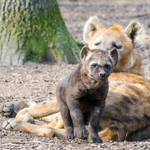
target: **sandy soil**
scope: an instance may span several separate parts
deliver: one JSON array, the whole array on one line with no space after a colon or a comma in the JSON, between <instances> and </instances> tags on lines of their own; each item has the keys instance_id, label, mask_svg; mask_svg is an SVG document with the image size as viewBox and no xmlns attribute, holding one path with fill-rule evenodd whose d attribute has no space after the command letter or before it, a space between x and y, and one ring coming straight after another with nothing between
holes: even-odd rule
<instances>
[{"instance_id":1,"label":"sandy soil","mask_svg":"<svg viewBox=\"0 0 150 150\"><path fill-rule=\"evenodd\" d=\"M76 40L84 43L83 38L82 40L83 27L86 21L90 16L97 15L101 21L104 26L110 26L116 23L121 24L125 27L133 20L139 20L143 25L145 29L146 34L150 36L150 1L148 0L94 0L95 1L87 0L71 0L73 1L65 0L58 0L62 15L68 29L72 35ZM22 67L0 67L0 104L11 101L30 100L37 102L37 103L47 99L55 95L55 90L58 83L61 79L67 75L73 70L76 65L51 65L45 63L41 64L29 62ZM0 127L0 149L3 150L9 149L18 150L37 149L41 150L50 149L67 150L72 149L76 150L84 149L88 150L93 149L97 150L98 149L122 150L129 149L129 150L133 149L137 150L150 149L150 140L143 141L137 142L107 142L100 144L88 143L84 140L67 140L55 138L50 138L33 135L19 132L11 131L5 131ZM141 56L142 60L142 67L144 68L145 76L146 78L150 79L150 67L149 63L150 53L150 37L147 35L146 41L142 48L138 50ZM0 117L0 125L7 119L3 117Z\"/></svg>"}]
</instances>

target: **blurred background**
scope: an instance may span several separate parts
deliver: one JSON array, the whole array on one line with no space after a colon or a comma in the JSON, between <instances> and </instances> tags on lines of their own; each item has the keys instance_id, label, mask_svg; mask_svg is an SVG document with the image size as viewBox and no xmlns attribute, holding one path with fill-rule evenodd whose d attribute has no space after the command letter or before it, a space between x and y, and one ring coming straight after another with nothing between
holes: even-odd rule
<instances>
[{"instance_id":1,"label":"blurred background","mask_svg":"<svg viewBox=\"0 0 150 150\"><path fill-rule=\"evenodd\" d=\"M150 35L150 0L56 0L58 1L62 16L65 22L68 29L75 39L81 42L83 42L82 34L84 25L88 18L95 15L98 16L98 17L103 25L104 26L110 26L117 23L122 25L125 27L133 20L138 20L144 27L147 35Z\"/></svg>"}]
</instances>

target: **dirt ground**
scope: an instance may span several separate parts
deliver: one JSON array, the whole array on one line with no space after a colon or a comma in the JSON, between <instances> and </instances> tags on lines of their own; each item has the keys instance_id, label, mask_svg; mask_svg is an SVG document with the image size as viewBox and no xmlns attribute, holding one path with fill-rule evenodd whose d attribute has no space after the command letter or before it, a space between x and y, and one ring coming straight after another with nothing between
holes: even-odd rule
<instances>
[{"instance_id":1,"label":"dirt ground","mask_svg":"<svg viewBox=\"0 0 150 150\"><path fill-rule=\"evenodd\" d=\"M72 35L76 40L84 43L82 36L83 30L84 25L86 21L90 16L97 15L101 21L104 26L110 26L116 23L121 24L125 27L133 20L138 20L141 22L145 29L147 36L144 46L138 50L141 56L142 60L142 65L144 69L145 75L146 78L150 79L150 65L149 63L150 55L150 0L86 0L58 0L62 15L68 29ZM30 100L37 102L37 103L47 99L55 95L55 90L58 82L72 71L76 65L53 65L45 63L41 64L31 62L27 62L23 67L0 67L0 104L11 101ZM48 149L61 150L67 150L71 149L76 150L84 149L87 150L107 149L114 150L137 150L150 149L150 140L143 141L137 142L105 142L101 144L88 143L84 140L67 140L56 138L51 138L38 136L25 133L18 132L12 131L7 131L3 130L1 126L6 118L0 116L0 150L21 150L35 149L44 150Z\"/></svg>"}]
</instances>

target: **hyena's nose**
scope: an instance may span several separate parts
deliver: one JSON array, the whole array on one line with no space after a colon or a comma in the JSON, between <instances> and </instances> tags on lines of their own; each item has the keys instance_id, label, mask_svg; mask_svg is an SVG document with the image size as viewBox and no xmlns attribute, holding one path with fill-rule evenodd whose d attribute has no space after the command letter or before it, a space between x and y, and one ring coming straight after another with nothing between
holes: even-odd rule
<instances>
[{"instance_id":1,"label":"hyena's nose","mask_svg":"<svg viewBox=\"0 0 150 150\"><path fill-rule=\"evenodd\" d=\"M112 50L111 45L107 44L102 44L104 45L101 45L100 49L103 50L111 50L111 48Z\"/></svg>"},{"instance_id":2,"label":"hyena's nose","mask_svg":"<svg viewBox=\"0 0 150 150\"><path fill-rule=\"evenodd\" d=\"M104 73L100 73L100 77L105 77L107 75Z\"/></svg>"}]
</instances>

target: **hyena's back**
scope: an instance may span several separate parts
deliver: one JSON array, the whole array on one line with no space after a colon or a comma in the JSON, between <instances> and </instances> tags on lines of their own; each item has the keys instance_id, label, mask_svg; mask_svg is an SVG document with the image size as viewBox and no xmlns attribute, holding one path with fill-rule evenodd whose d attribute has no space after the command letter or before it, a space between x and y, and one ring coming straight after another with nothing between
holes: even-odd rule
<instances>
[{"instance_id":1,"label":"hyena's back","mask_svg":"<svg viewBox=\"0 0 150 150\"><path fill-rule=\"evenodd\" d=\"M100 126L104 129L107 127L113 129L116 134L117 132L116 139L109 139L112 140L141 140L145 139L150 138L150 133L148 134L149 130L150 120L150 86L149 81L140 76L134 75L135 74L121 73L114 73L110 76L109 81L109 91L106 102L106 107L105 107ZM115 138L115 136L109 135L111 136Z\"/></svg>"}]
</instances>

